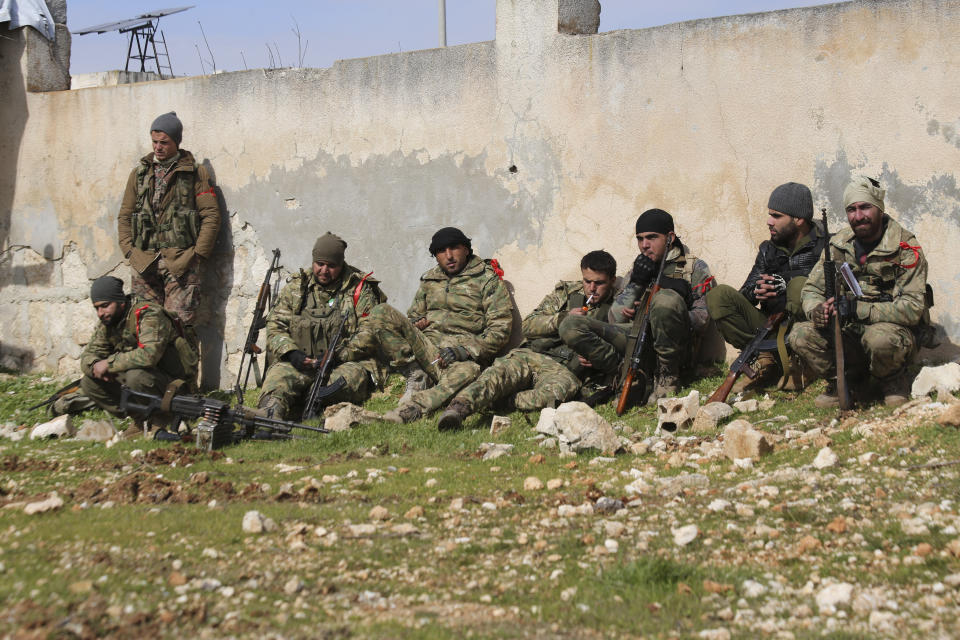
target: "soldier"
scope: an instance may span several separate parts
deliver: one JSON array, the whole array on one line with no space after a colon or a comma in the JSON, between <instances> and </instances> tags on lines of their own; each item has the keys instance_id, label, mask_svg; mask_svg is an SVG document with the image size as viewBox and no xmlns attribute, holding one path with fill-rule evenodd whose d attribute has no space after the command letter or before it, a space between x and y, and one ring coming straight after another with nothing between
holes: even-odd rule
<instances>
[{"instance_id":1,"label":"soldier","mask_svg":"<svg viewBox=\"0 0 960 640\"><path fill-rule=\"evenodd\" d=\"M258 406L268 411L272 417L286 420L309 389L317 373L317 367L342 320L343 314L347 315L336 356L341 363L331 371L329 379L332 383L342 376L347 384L327 399L329 403L346 401L361 405L370 395L374 387L384 385L386 369L373 359L348 357L348 341L375 306L387 300L386 296L380 291L378 281L345 262L347 243L334 234L328 232L316 240L312 252L312 271L302 270L289 278L266 320L268 356L272 362L265 375Z\"/></svg>"},{"instance_id":2,"label":"soldier","mask_svg":"<svg viewBox=\"0 0 960 640\"><path fill-rule=\"evenodd\" d=\"M650 369L655 372L654 385L648 403L679 392L681 367L692 360L698 339L709 323L704 295L713 286L714 280L706 263L692 254L676 235L672 215L660 209L649 209L638 217L635 228L640 253L624 278L625 286L611 307L608 323L581 316L570 315L560 324L560 336L580 357L580 363L611 376L616 374L630 342L635 339L637 308L659 273L661 261L665 261L660 282L661 290L650 298L649 313L649 331L652 344Z\"/></svg>"},{"instance_id":3,"label":"soldier","mask_svg":"<svg viewBox=\"0 0 960 640\"><path fill-rule=\"evenodd\" d=\"M439 429L458 428L470 413L484 410L499 400L516 394L513 402L516 409L528 411L558 404L573 398L582 385L580 379L593 371L584 367L575 353L561 341L558 331L559 323L569 315L606 320L612 302L616 277L616 262L612 255L603 250L587 253L580 262L581 281L560 281L533 312L524 319L522 327L525 340L520 347L499 358L472 383L458 392L438 421Z\"/></svg>"},{"instance_id":4,"label":"soldier","mask_svg":"<svg viewBox=\"0 0 960 640\"><path fill-rule=\"evenodd\" d=\"M90 295L100 323L80 357L82 393L98 406L116 416L122 415L119 405L122 384L134 390L162 396L170 383L178 379L188 384L195 376L199 354L183 336L177 318L155 303L124 294L122 281L112 276L104 276L93 282ZM159 431L170 419L169 414L154 414L150 421ZM130 437L140 433L140 428L134 425L123 435ZM165 439L163 434L155 434L156 439Z\"/></svg>"},{"instance_id":5,"label":"soldier","mask_svg":"<svg viewBox=\"0 0 960 640\"><path fill-rule=\"evenodd\" d=\"M802 310L809 321L795 325L789 336L790 345L817 375L830 377L826 391L814 400L818 407L838 406L834 355L827 334L828 322L839 310L844 322L842 332L848 375L869 373L878 382L888 406L897 406L907 401L909 394L906 366L918 347L918 339L929 324L928 307L927 262L915 236L885 213L884 192L876 182L863 176L852 181L844 190L843 201L849 226L832 236L829 248L833 261L849 264L863 292L859 298L825 299L823 262L817 262L801 292Z\"/></svg>"},{"instance_id":6,"label":"soldier","mask_svg":"<svg viewBox=\"0 0 960 640\"><path fill-rule=\"evenodd\" d=\"M183 127L174 111L158 116L152 123L150 133L153 152L144 156L129 175L118 217L118 239L121 250L132 268L132 290L135 295L159 304L179 317L190 340L197 343L194 327L200 298L200 280L203 261L212 255L220 225L220 209L208 170L197 163L193 155L180 147Z\"/></svg>"},{"instance_id":7,"label":"soldier","mask_svg":"<svg viewBox=\"0 0 960 640\"><path fill-rule=\"evenodd\" d=\"M385 420L402 423L412 422L442 406L458 391L478 377L482 365L487 365L508 342L512 326L512 303L496 262L482 260L473 254L471 241L458 228L446 227L434 233L429 249L438 265L421 276L421 283L406 317L389 305L380 305L373 310L370 320L352 343L353 348L368 352L379 351L395 368L405 369L414 359L436 385L431 388L420 390L403 399L398 407L384 415Z\"/></svg>"},{"instance_id":8,"label":"soldier","mask_svg":"<svg viewBox=\"0 0 960 640\"><path fill-rule=\"evenodd\" d=\"M739 291L722 284L709 291L706 297L708 312L726 342L741 350L752 340L757 330L767 322L767 318L774 313L785 312L795 319L801 317L800 292L812 268L820 258L825 240L821 224L813 219L812 194L807 186L792 181L775 188L769 197L767 224L771 238L761 243L753 267ZM763 388L777 381L783 371L777 351L761 351L751 365L757 375L753 380L743 376L733 388L733 392ZM779 341L781 345L789 325L789 319L781 322Z\"/></svg>"}]
</instances>

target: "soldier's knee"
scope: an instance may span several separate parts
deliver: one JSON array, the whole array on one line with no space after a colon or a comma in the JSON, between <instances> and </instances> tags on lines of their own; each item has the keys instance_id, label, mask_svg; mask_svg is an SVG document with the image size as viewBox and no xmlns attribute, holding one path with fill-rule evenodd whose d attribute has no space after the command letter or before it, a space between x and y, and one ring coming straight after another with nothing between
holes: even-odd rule
<instances>
[{"instance_id":1,"label":"soldier's knee","mask_svg":"<svg viewBox=\"0 0 960 640\"><path fill-rule=\"evenodd\" d=\"M651 300L649 312L651 324L658 321L668 321L687 317L687 308L686 303L681 295L670 289L661 289Z\"/></svg>"},{"instance_id":2,"label":"soldier's knee","mask_svg":"<svg viewBox=\"0 0 960 640\"><path fill-rule=\"evenodd\" d=\"M716 286L707 292L705 299L709 316L713 319L723 318L731 314L735 311L735 306L732 302L734 296L740 296L741 294L730 286L725 284L721 284Z\"/></svg>"},{"instance_id":3,"label":"soldier's knee","mask_svg":"<svg viewBox=\"0 0 960 640\"><path fill-rule=\"evenodd\" d=\"M165 387L167 382L167 377L161 374L156 369L130 369L119 376L123 384L137 391L151 391L156 390L160 387Z\"/></svg>"},{"instance_id":4,"label":"soldier's knee","mask_svg":"<svg viewBox=\"0 0 960 640\"><path fill-rule=\"evenodd\" d=\"M583 334L587 331L588 324L585 316L571 315L567 315L560 323L558 327L558 332L560 337L563 342L567 343L571 340L575 340L579 336Z\"/></svg>"}]
</instances>

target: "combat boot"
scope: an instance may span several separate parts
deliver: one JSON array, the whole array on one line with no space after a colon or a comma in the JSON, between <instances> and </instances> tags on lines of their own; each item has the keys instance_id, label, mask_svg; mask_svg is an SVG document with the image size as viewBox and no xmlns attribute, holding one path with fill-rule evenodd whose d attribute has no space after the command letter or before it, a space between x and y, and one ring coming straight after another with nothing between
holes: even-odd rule
<instances>
[{"instance_id":1,"label":"combat boot","mask_svg":"<svg viewBox=\"0 0 960 640\"><path fill-rule=\"evenodd\" d=\"M399 401L401 405L407 404L411 402L413 393L427 389L430 385L430 379L428 374L421 368L417 362L413 362L405 367L403 372L406 379L405 390Z\"/></svg>"},{"instance_id":2,"label":"combat boot","mask_svg":"<svg viewBox=\"0 0 960 640\"><path fill-rule=\"evenodd\" d=\"M656 374L654 378L654 386L646 403L655 405L658 399L674 396L680 391L679 370L679 365L672 363L665 363L661 361L658 365Z\"/></svg>"},{"instance_id":3,"label":"combat boot","mask_svg":"<svg viewBox=\"0 0 960 640\"><path fill-rule=\"evenodd\" d=\"M839 407L839 399L836 380L832 379L827 382L826 390L814 399L814 405L818 408L828 408Z\"/></svg>"},{"instance_id":4,"label":"combat boot","mask_svg":"<svg viewBox=\"0 0 960 640\"><path fill-rule=\"evenodd\" d=\"M745 375L741 375L730 391L735 394L746 391L756 391L776 383L782 374L782 370L777 356L772 351L760 351L750 364L756 376L752 379Z\"/></svg>"},{"instance_id":5,"label":"combat boot","mask_svg":"<svg viewBox=\"0 0 960 640\"><path fill-rule=\"evenodd\" d=\"M420 419L423 415L422 409L416 403L410 403L406 404L402 404L382 416L383 420L399 424L406 424Z\"/></svg>"},{"instance_id":6,"label":"combat boot","mask_svg":"<svg viewBox=\"0 0 960 640\"><path fill-rule=\"evenodd\" d=\"M438 430L447 430L458 429L462 426L463 422L472 412L469 402L460 398L454 398L438 420Z\"/></svg>"},{"instance_id":7,"label":"combat boot","mask_svg":"<svg viewBox=\"0 0 960 640\"><path fill-rule=\"evenodd\" d=\"M881 381L881 387L884 398L884 405L891 407L896 407L904 404L909 400L910 394L910 385L906 375L902 373L898 373Z\"/></svg>"},{"instance_id":8,"label":"combat boot","mask_svg":"<svg viewBox=\"0 0 960 640\"><path fill-rule=\"evenodd\" d=\"M261 412L264 417L280 420L285 420L286 418L284 407L277 398L269 394L264 394L259 398L257 408Z\"/></svg>"}]
</instances>

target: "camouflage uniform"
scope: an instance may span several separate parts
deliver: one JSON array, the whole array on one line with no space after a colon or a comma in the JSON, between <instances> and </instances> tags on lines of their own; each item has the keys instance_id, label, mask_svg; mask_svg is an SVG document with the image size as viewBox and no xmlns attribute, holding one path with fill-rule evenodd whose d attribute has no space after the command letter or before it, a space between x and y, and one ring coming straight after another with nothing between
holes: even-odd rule
<instances>
[{"instance_id":1,"label":"camouflage uniform","mask_svg":"<svg viewBox=\"0 0 960 640\"><path fill-rule=\"evenodd\" d=\"M220 208L207 168L196 164L193 154L181 148L177 155L168 162L156 163L152 153L144 156L129 176L118 217L118 239L121 250L133 269L132 290L136 295L159 304L179 317L192 340L196 339L192 329L200 299L200 270L202 261L211 255L217 238L220 224Z\"/></svg>"},{"instance_id":2,"label":"camouflage uniform","mask_svg":"<svg viewBox=\"0 0 960 640\"><path fill-rule=\"evenodd\" d=\"M369 352L377 351L395 367L400 368L415 360L437 385L431 388L413 393L412 400L425 413L435 410L445 403L459 390L475 379L480 373L481 365L489 363L508 342L512 326L512 304L506 287L492 267L476 256L471 256L461 273L449 277L438 265L421 276L421 284L405 317L388 304L376 307L352 346ZM434 362L444 347L464 347L472 360L454 362L442 369ZM422 331L412 324L422 317L431 323Z\"/></svg>"},{"instance_id":3,"label":"camouflage uniform","mask_svg":"<svg viewBox=\"0 0 960 640\"><path fill-rule=\"evenodd\" d=\"M455 398L466 402L473 411L482 411L501 399L515 394L514 405L518 410L534 410L562 403L573 398L581 386L581 379L593 371L581 366L576 353L562 342L559 335L559 325L572 309L584 307L586 303L582 281L561 281L523 321L524 343L496 361L475 381L459 392ZM606 318L610 308L609 300L590 308L585 317L600 319Z\"/></svg>"},{"instance_id":4,"label":"camouflage uniform","mask_svg":"<svg viewBox=\"0 0 960 640\"><path fill-rule=\"evenodd\" d=\"M80 362L82 372L81 391L100 407L115 415L122 415L119 406L122 384L139 391L162 395L170 382L175 379L190 381L195 377L199 358L195 349L181 334L177 319L155 303L129 296L125 316L112 326L99 325L81 355ZM116 374L116 381L108 382L92 377L93 364L101 360L107 360L109 373Z\"/></svg>"},{"instance_id":5,"label":"camouflage uniform","mask_svg":"<svg viewBox=\"0 0 960 640\"><path fill-rule=\"evenodd\" d=\"M311 272L302 271L290 277L266 319L268 357L272 362L266 373L259 403L262 407L267 397L275 399L280 405L278 419L287 419L295 405L302 401L315 379L315 374L304 374L282 357L298 349L311 358L321 358L338 327L344 313L348 315L336 356L342 362L331 371L327 385L343 376L346 385L325 401L330 404L341 402L364 403L375 387L384 385L387 371L375 359L349 357L348 342L360 326L369 320L365 317L387 297L380 291L377 280L370 278L363 281L363 273L345 262L340 278L326 286L321 285Z\"/></svg>"},{"instance_id":6,"label":"camouflage uniform","mask_svg":"<svg viewBox=\"0 0 960 640\"><path fill-rule=\"evenodd\" d=\"M665 286L652 299L649 310L649 332L654 352L660 362L679 367L692 357L694 350L694 334L700 334L708 327L709 320L704 293L713 286L713 278L706 263L690 253L687 247L676 242L667 252L661 285ZM569 316L560 324L560 336L565 343L601 371L614 372L623 358L634 322L623 313L625 309L634 308L634 302L643 299L646 292L630 281L632 269L623 278L625 285L610 309L608 322L577 316ZM671 286L681 289L683 293L674 290Z\"/></svg>"},{"instance_id":7,"label":"camouflage uniform","mask_svg":"<svg viewBox=\"0 0 960 640\"><path fill-rule=\"evenodd\" d=\"M923 326L929 322L925 296L926 292L927 262L914 235L884 214L885 230L878 245L866 256L864 264L859 264L855 253L853 229L847 227L830 238L830 250L833 261L849 263L865 295L856 301L854 317L847 320L842 328L849 375L865 365L870 374L882 381L897 376L916 352L918 343L917 336ZM818 330L810 320L796 325L789 335L789 344L819 376L835 376L835 362L826 329ZM820 260L813 269L802 292L802 305L805 316L809 318L817 306L825 301L823 264Z\"/></svg>"}]
</instances>

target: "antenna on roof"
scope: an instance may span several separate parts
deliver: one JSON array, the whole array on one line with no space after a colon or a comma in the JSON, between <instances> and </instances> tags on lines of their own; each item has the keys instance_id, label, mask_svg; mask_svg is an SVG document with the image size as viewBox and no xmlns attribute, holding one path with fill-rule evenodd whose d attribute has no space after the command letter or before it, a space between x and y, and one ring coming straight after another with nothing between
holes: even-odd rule
<instances>
[{"instance_id":1,"label":"antenna on roof","mask_svg":"<svg viewBox=\"0 0 960 640\"><path fill-rule=\"evenodd\" d=\"M195 6L187 6L167 9L155 10L127 20L93 26L73 31L75 35L116 31L129 34L128 49L125 70L130 71L130 60L139 61L139 71L144 72L148 71L148 65L154 66L160 78L173 77L172 70L164 34L161 30L157 38L157 28L161 17L185 11Z\"/></svg>"}]
</instances>

